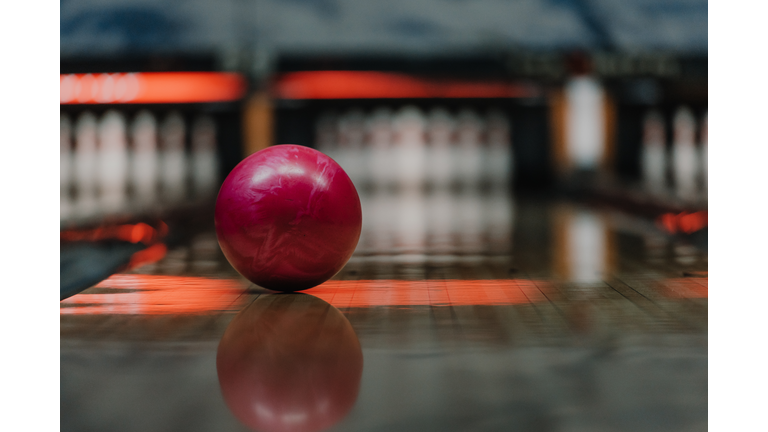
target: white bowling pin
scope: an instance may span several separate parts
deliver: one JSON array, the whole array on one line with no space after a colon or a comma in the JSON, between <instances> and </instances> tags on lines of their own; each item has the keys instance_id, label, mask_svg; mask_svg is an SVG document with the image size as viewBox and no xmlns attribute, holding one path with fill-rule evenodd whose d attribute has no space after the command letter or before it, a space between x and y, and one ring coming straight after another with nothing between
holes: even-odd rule
<instances>
[{"instance_id":1,"label":"white bowling pin","mask_svg":"<svg viewBox=\"0 0 768 432\"><path fill-rule=\"evenodd\" d=\"M101 196L101 204L104 211L108 213L114 213L125 209L127 198L126 192L128 175L128 162L127 141L125 120L122 114L112 110L104 115L99 126L99 180Z\"/></svg>"},{"instance_id":2,"label":"white bowling pin","mask_svg":"<svg viewBox=\"0 0 768 432\"><path fill-rule=\"evenodd\" d=\"M681 199L688 201L694 200L697 192L696 184L697 174L697 157L695 143L695 119L692 113L688 108L682 107L675 114L673 121L674 132L673 149L673 170L676 194Z\"/></svg>"},{"instance_id":3,"label":"white bowling pin","mask_svg":"<svg viewBox=\"0 0 768 432\"><path fill-rule=\"evenodd\" d=\"M661 194L665 191L666 187L667 158L665 144L665 133L663 116L656 112L649 112L644 120L643 129L643 138L641 152L641 165L642 177L645 189L649 192L656 195Z\"/></svg>"},{"instance_id":4,"label":"white bowling pin","mask_svg":"<svg viewBox=\"0 0 768 432\"><path fill-rule=\"evenodd\" d=\"M92 216L96 212L97 170L97 119L91 112L85 112L79 117L75 128L74 179L76 194L76 210L79 216L84 217Z\"/></svg>"},{"instance_id":5,"label":"white bowling pin","mask_svg":"<svg viewBox=\"0 0 768 432\"><path fill-rule=\"evenodd\" d=\"M508 190L511 186L511 179L513 167L511 135L509 121L506 115L499 111L491 111L488 116L487 127L487 171L488 179L492 189Z\"/></svg>"},{"instance_id":6,"label":"white bowling pin","mask_svg":"<svg viewBox=\"0 0 768 432\"><path fill-rule=\"evenodd\" d=\"M394 243L394 235L397 230L398 216L398 206L393 195L389 190L383 189L375 189L369 192L363 192L361 195L363 214L363 228L366 232L365 238L369 242L365 245L379 253L386 253L392 250Z\"/></svg>"},{"instance_id":7,"label":"white bowling pin","mask_svg":"<svg viewBox=\"0 0 768 432\"><path fill-rule=\"evenodd\" d=\"M362 156L365 137L365 120L363 112L359 109L352 109L341 117L339 123L340 147L340 151L338 155L342 159L337 161L347 173L355 185L359 190L363 185L365 170L365 163Z\"/></svg>"},{"instance_id":8,"label":"white bowling pin","mask_svg":"<svg viewBox=\"0 0 768 432\"><path fill-rule=\"evenodd\" d=\"M708 184L708 160L707 162L708 154L708 113L705 113L701 122L701 148L700 152L701 168L701 175L703 187L703 191L704 199L707 200Z\"/></svg>"},{"instance_id":9,"label":"white bowling pin","mask_svg":"<svg viewBox=\"0 0 768 432\"><path fill-rule=\"evenodd\" d=\"M602 160L605 146L605 126L603 92L602 87L596 79L586 76L571 78L565 85L565 97L566 111L565 128L566 154L573 168L580 170L596 170Z\"/></svg>"},{"instance_id":10,"label":"white bowling pin","mask_svg":"<svg viewBox=\"0 0 768 432\"><path fill-rule=\"evenodd\" d=\"M455 224L455 231L458 235L459 247L461 251L471 253L478 253L482 252L485 228L485 216L482 196L476 190L465 188L460 191L455 197L456 220L454 220Z\"/></svg>"},{"instance_id":11,"label":"white bowling pin","mask_svg":"<svg viewBox=\"0 0 768 432\"><path fill-rule=\"evenodd\" d=\"M457 161L456 167L460 185L464 188L474 189L478 187L482 180L485 163L485 147L483 144L483 125L479 116L473 111L469 109L464 109L458 114L456 135Z\"/></svg>"},{"instance_id":12,"label":"white bowling pin","mask_svg":"<svg viewBox=\"0 0 768 432\"><path fill-rule=\"evenodd\" d=\"M187 158L185 148L185 126L184 121L180 114L176 113L171 113L164 121L161 128L161 151L160 158L161 162L160 179L164 198L169 203L179 202L185 198L186 192Z\"/></svg>"},{"instance_id":13,"label":"white bowling pin","mask_svg":"<svg viewBox=\"0 0 768 432\"><path fill-rule=\"evenodd\" d=\"M336 116L330 112L326 112L319 116L315 125L315 148L319 151L336 160L336 156L335 152L338 145L338 124Z\"/></svg>"},{"instance_id":14,"label":"white bowling pin","mask_svg":"<svg viewBox=\"0 0 768 432\"><path fill-rule=\"evenodd\" d=\"M452 175L454 171L455 164L454 159L454 150L452 144L455 125L455 121L451 116L448 111L442 108L435 108L429 114L427 124L427 134L429 143L427 153L427 164L426 168L427 182L436 189L446 189L450 187L453 181Z\"/></svg>"},{"instance_id":15,"label":"white bowling pin","mask_svg":"<svg viewBox=\"0 0 768 432\"><path fill-rule=\"evenodd\" d=\"M398 112L393 121L393 127L395 131L395 137L393 149L395 153L394 162L399 173L398 180L398 187L406 189L415 189L423 187L425 176L425 143L425 120L423 114L418 108L411 106L406 106Z\"/></svg>"},{"instance_id":16,"label":"white bowling pin","mask_svg":"<svg viewBox=\"0 0 768 432\"><path fill-rule=\"evenodd\" d=\"M386 108L378 108L372 113L367 122L367 145L365 146L367 157L367 172L370 177L370 184L375 189L384 189L390 187L394 179L394 175L392 156L393 137L392 122L392 114L390 110Z\"/></svg>"},{"instance_id":17,"label":"white bowling pin","mask_svg":"<svg viewBox=\"0 0 768 432\"><path fill-rule=\"evenodd\" d=\"M72 127L68 116L61 114L60 119L60 219L63 220L70 218L72 211L72 200L70 194L72 182Z\"/></svg>"},{"instance_id":18,"label":"white bowling pin","mask_svg":"<svg viewBox=\"0 0 768 432\"><path fill-rule=\"evenodd\" d=\"M157 124L154 116L149 111L142 111L136 117L132 126L132 137L131 182L135 200L139 207L146 207L154 204L157 198L159 166L157 146Z\"/></svg>"},{"instance_id":19,"label":"white bowling pin","mask_svg":"<svg viewBox=\"0 0 768 432\"><path fill-rule=\"evenodd\" d=\"M192 149L192 173L193 189L197 197L202 198L206 198L211 196L216 193L218 184L218 161L216 139L216 125L212 118L208 116L201 116L194 120L192 127L192 135L191 139Z\"/></svg>"}]
</instances>

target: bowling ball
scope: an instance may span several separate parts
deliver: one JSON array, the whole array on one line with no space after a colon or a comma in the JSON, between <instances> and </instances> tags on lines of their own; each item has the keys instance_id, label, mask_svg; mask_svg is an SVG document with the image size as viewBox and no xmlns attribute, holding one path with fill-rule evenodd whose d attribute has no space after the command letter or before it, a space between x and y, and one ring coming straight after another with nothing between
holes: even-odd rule
<instances>
[{"instance_id":1,"label":"bowling ball","mask_svg":"<svg viewBox=\"0 0 768 432\"><path fill-rule=\"evenodd\" d=\"M252 282L267 289L289 292L311 288L324 282L337 273L351 257L359 239L362 222L361 204L356 189L348 176L336 162L322 153L307 147L292 145L278 145L264 149L249 156L236 166L224 181L217 198L215 213L215 224L218 240L224 255L237 271Z\"/></svg>"},{"instance_id":2,"label":"bowling ball","mask_svg":"<svg viewBox=\"0 0 768 432\"><path fill-rule=\"evenodd\" d=\"M352 408L358 396L363 367L363 357L360 343L349 321L334 307L322 300L305 293L262 295L244 309L231 321L218 346L216 364L221 393L228 408L243 424L255 430L269 432L309 432L327 429L343 419Z\"/></svg>"}]
</instances>

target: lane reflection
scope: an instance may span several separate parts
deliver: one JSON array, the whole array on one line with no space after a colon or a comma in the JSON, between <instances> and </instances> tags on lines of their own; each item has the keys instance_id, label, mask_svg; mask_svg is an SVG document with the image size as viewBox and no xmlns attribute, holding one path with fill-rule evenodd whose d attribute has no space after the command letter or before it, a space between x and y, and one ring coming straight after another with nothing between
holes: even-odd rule
<instances>
[{"instance_id":1,"label":"lane reflection","mask_svg":"<svg viewBox=\"0 0 768 432\"><path fill-rule=\"evenodd\" d=\"M327 302L308 294L271 294L260 296L238 314L230 324L220 342L217 353L217 372L222 395L231 412L246 426L259 431L288 431L299 432L324 430L341 421L351 409L358 396L363 366L363 357L359 340L347 318Z\"/></svg>"}]
</instances>

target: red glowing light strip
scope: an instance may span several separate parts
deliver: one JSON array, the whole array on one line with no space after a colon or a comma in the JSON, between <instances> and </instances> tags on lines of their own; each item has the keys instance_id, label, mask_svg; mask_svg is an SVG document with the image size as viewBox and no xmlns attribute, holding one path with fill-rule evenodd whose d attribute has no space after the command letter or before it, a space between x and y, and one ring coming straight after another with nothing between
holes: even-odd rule
<instances>
[{"instance_id":1,"label":"red glowing light strip","mask_svg":"<svg viewBox=\"0 0 768 432\"><path fill-rule=\"evenodd\" d=\"M246 81L241 75L233 73L201 72L148 72L142 73L86 74L78 74L60 75L60 104L115 104L193 103L233 101L243 97L246 91Z\"/></svg>"},{"instance_id":2,"label":"red glowing light strip","mask_svg":"<svg viewBox=\"0 0 768 432\"><path fill-rule=\"evenodd\" d=\"M123 274L114 275L98 284L95 288L127 289L133 292L102 294L94 294L82 293L61 301L60 314L90 315L97 314L140 314L147 315L170 314L197 314L228 310L239 310L242 306L244 285L238 280L194 277Z\"/></svg>"},{"instance_id":3,"label":"red glowing light strip","mask_svg":"<svg viewBox=\"0 0 768 432\"><path fill-rule=\"evenodd\" d=\"M678 214L670 213L665 213L657 218L657 223L664 229L670 233L674 234L678 232L683 232L689 234L693 233L707 227L708 225L708 211L699 211L693 213L683 212Z\"/></svg>"},{"instance_id":4,"label":"red glowing light strip","mask_svg":"<svg viewBox=\"0 0 768 432\"><path fill-rule=\"evenodd\" d=\"M65 241L93 241L109 239L117 239L134 243L141 242L147 244L165 236L168 231L167 225L161 221L157 230L154 228L144 223L100 227L92 230L68 230L60 232L60 240Z\"/></svg>"},{"instance_id":5,"label":"red glowing light strip","mask_svg":"<svg viewBox=\"0 0 768 432\"><path fill-rule=\"evenodd\" d=\"M434 81L430 81L396 73L347 71L313 71L309 72L296 72L284 74L276 80L273 91L278 99L369 99L404 98L515 98L536 96L537 92L531 87L501 82Z\"/></svg>"}]
</instances>

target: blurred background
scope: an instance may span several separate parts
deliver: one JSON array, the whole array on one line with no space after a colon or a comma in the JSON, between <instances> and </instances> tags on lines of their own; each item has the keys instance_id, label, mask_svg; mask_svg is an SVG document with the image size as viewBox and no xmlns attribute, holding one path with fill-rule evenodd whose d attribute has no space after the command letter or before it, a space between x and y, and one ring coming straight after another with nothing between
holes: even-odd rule
<instances>
[{"instance_id":1,"label":"blurred background","mask_svg":"<svg viewBox=\"0 0 768 432\"><path fill-rule=\"evenodd\" d=\"M353 259L331 282L306 292L339 309L353 327L365 357L360 398L341 430L495 430L517 424L521 430L706 430L707 417L707 218L708 4L706 0L224 0L61 0L60 6L62 430L239 429L221 402L215 377L215 347L236 312L264 293L234 272L219 250L213 227L213 205L222 180L243 158L270 145L291 143L315 148L334 158L352 178L362 200L363 232ZM195 352L179 350L180 343L199 343Z\"/></svg>"},{"instance_id":2,"label":"blurred background","mask_svg":"<svg viewBox=\"0 0 768 432\"><path fill-rule=\"evenodd\" d=\"M222 179L244 156L270 145L288 142L317 148L338 160L361 190L459 188L533 190L592 190L634 201L650 199L669 206L700 207L706 204L707 92L707 1L557 1L425 0L391 3L335 0L311 1L142 2L66 0L61 5L61 223L172 208L214 196Z\"/></svg>"}]
</instances>

